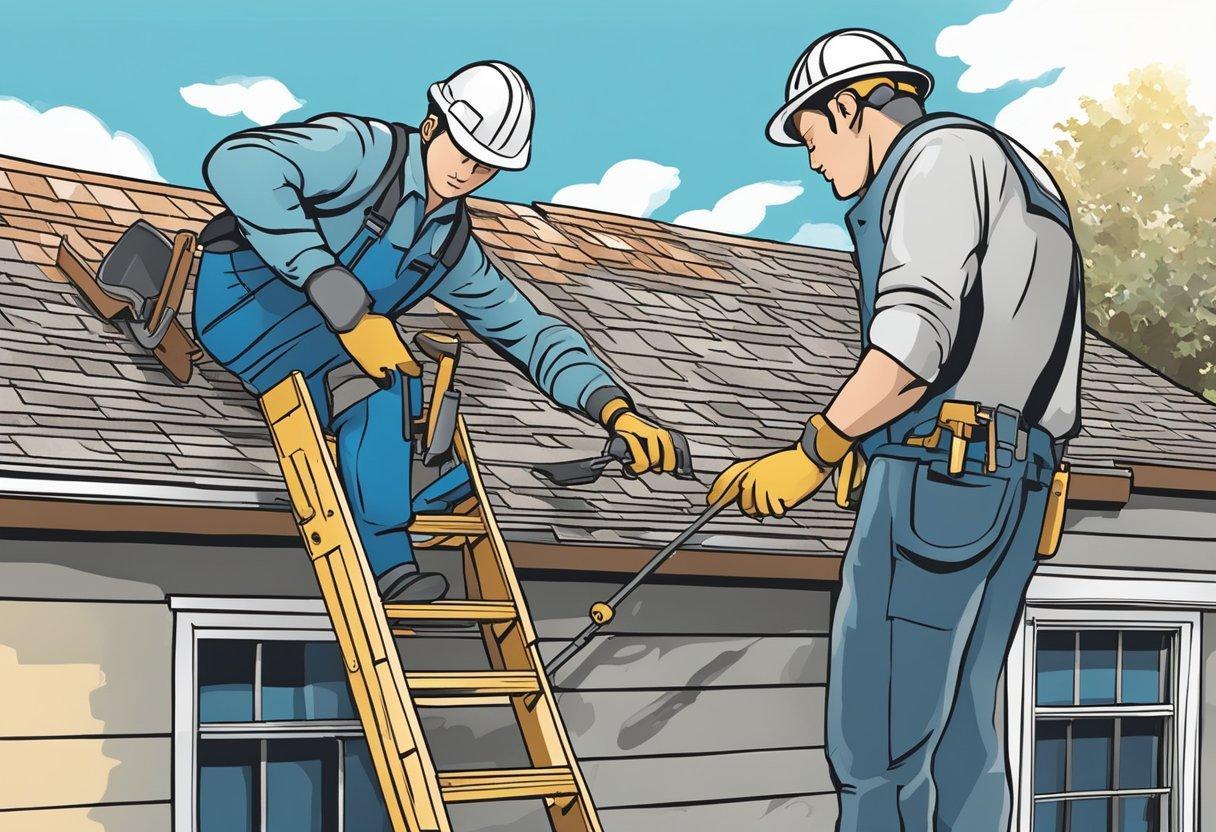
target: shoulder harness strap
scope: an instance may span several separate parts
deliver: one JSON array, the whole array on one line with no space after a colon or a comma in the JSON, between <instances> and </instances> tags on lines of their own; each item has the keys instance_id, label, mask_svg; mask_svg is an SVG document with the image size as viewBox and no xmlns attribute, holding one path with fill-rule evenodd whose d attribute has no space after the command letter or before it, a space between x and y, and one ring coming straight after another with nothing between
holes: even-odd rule
<instances>
[{"instance_id":1,"label":"shoulder harness strap","mask_svg":"<svg viewBox=\"0 0 1216 832\"><path fill-rule=\"evenodd\" d=\"M392 222L399 207L403 191L402 174L408 151L408 137L412 129L397 123L390 123L389 127L392 134L392 147L389 160L372 189L372 193L378 193L376 200L365 212L364 226L377 238L381 238Z\"/></svg>"},{"instance_id":2,"label":"shoulder harness strap","mask_svg":"<svg viewBox=\"0 0 1216 832\"><path fill-rule=\"evenodd\" d=\"M460 199L456 207L451 228L438 254L438 261L446 270L450 270L459 260L467 247L471 234L471 227L467 207L464 199Z\"/></svg>"}]
</instances>

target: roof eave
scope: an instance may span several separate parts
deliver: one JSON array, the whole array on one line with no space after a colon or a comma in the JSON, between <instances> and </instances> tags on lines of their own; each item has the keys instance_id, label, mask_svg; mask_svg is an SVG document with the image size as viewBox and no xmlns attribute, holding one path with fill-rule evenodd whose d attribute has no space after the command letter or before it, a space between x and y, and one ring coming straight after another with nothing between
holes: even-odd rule
<instances>
[{"instance_id":1,"label":"roof eave","mask_svg":"<svg viewBox=\"0 0 1216 832\"><path fill-rule=\"evenodd\" d=\"M233 537L294 540L299 532L292 516L285 508L257 501L274 492L125 483L7 477L0 481L0 529L27 533L191 537L214 544ZM778 582L833 582L839 578L840 554L809 555L775 551L680 550L659 573L670 577ZM1195 498L1216 498L1216 471L1162 466L1134 465L1124 468L1074 470L1069 502L1079 506L1120 507L1136 492ZM574 545L565 543L517 540L510 543L513 561L519 569L551 573L601 575L622 575L637 571L655 552L647 547ZM13 488L17 482L24 483L22 492ZM159 499L149 500L147 495L158 492Z\"/></svg>"}]
</instances>

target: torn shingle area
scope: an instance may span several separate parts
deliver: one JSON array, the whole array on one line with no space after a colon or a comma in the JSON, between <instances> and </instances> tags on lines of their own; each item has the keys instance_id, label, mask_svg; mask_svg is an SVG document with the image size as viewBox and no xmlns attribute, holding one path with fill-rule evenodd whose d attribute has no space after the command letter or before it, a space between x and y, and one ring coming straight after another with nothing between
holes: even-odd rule
<instances>
[{"instance_id":1,"label":"torn shingle area","mask_svg":"<svg viewBox=\"0 0 1216 832\"><path fill-rule=\"evenodd\" d=\"M511 539L591 545L652 547L670 537L702 506L705 484L734 458L761 454L790 444L808 415L825 406L859 357L855 275L849 255L553 205L522 205L473 199L469 206L475 233L491 259L542 309L576 325L647 412L688 434L702 482L606 477L590 488L556 489L531 473L531 463L597 454L604 439L598 428L547 403L514 369L469 335L453 313L426 299L401 320L407 330L440 329L464 335L467 349L460 376L465 413L503 529ZM0 471L69 472L82 479L126 478L174 486L220 481L258 493L267 505L283 499L278 469L258 408L236 380L208 360L185 386L172 382L154 360L91 309L54 265L61 239L94 265L129 223L142 217L167 233L198 229L221 205L206 192L0 158ZM1099 467L1132 461L1216 469L1216 409L1091 333L1084 362L1084 434L1069 447L1072 458ZM698 543L711 548L839 555L847 541L853 520L823 493L779 525L723 516Z\"/></svg>"}]
</instances>

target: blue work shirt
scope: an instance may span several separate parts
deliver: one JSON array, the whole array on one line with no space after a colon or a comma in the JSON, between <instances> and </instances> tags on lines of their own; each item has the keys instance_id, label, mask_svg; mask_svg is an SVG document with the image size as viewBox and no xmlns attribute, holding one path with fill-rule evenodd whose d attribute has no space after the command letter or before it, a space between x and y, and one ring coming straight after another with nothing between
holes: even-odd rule
<instances>
[{"instance_id":1,"label":"blue work shirt","mask_svg":"<svg viewBox=\"0 0 1216 832\"><path fill-rule=\"evenodd\" d=\"M391 129L382 122L346 115L324 115L303 124L250 130L231 136L216 147L203 165L207 184L233 214L258 257L282 279L299 289L316 270L337 264L339 253L360 233L366 212L376 199L374 188L392 153ZM471 237L461 257L432 290L431 297L455 311L472 331L531 379L537 388L557 404L596 419L601 408L615 397L627 397L580 333L562 321L542 313L490 262L477 240ZM398 303L406 294L402 281L416 282L418 275L405 267L424 253L436 255L452 228L457 203L448 201L427 215L424 159L419 134L411 131L403 174L403 198L381 244L390 244L401 253L396 273L358 274L370 294L374 313L395 316L408 310Z\"/></svg>"}]
</instances>

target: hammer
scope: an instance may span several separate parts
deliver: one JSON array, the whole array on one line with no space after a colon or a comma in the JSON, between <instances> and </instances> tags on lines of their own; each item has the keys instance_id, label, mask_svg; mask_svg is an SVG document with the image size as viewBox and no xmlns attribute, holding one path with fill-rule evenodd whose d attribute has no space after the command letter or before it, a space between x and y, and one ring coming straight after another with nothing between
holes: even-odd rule
<instances>
[{"instance_id":1,"label":"hammer","mask_svg":"<svg viewBox=\"0 0 1216 832\"><path fill-rule=\"evenodd\" d=\"M437 363L436 376L426 420L424 466L433 466L445 460L450 454L455 433L461 393L453 386L455 372L458 365L461 349L460 339L448 334L428 331L416 333L414 341L423 354Z\"/></svg>"}]
</instances>

